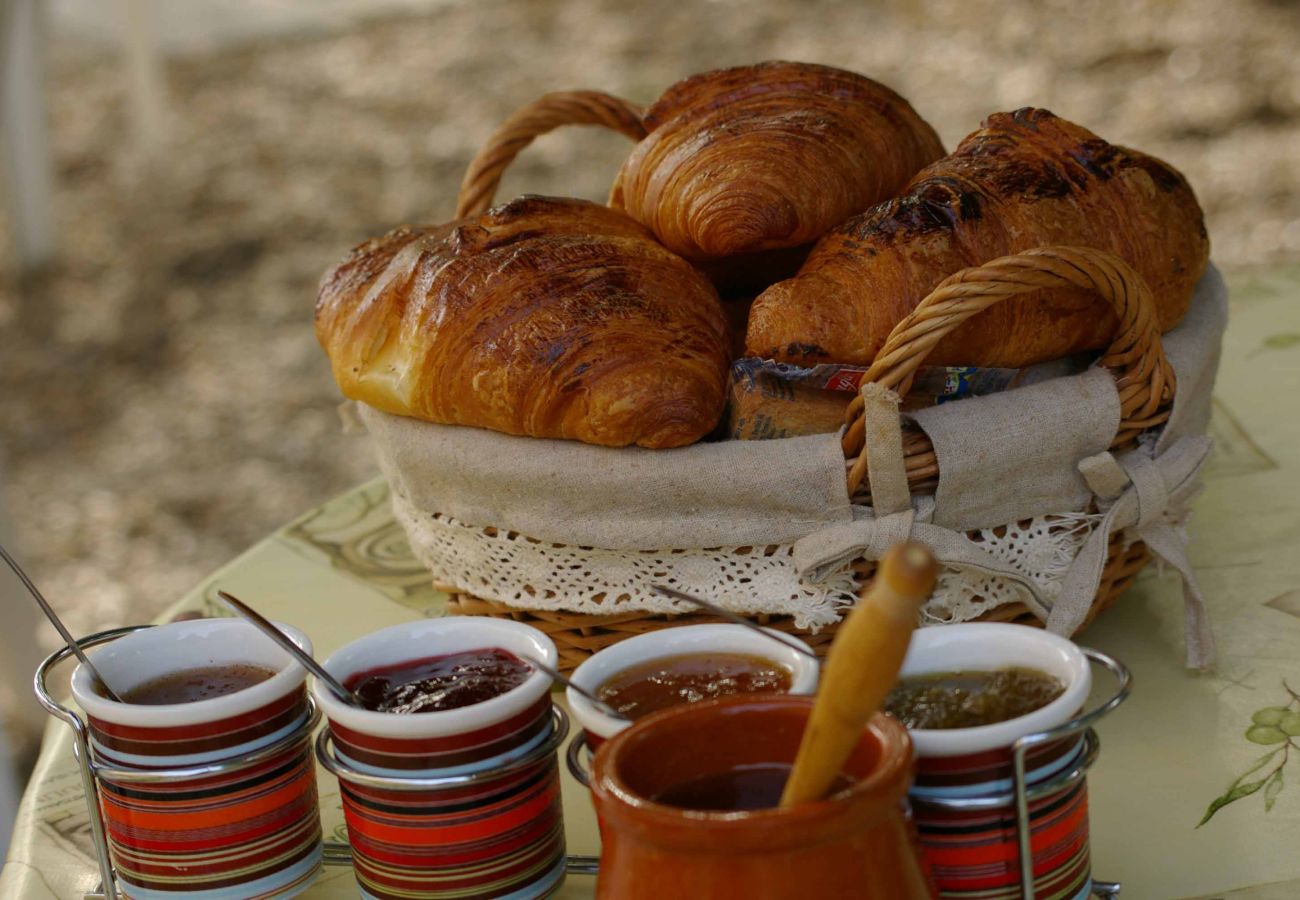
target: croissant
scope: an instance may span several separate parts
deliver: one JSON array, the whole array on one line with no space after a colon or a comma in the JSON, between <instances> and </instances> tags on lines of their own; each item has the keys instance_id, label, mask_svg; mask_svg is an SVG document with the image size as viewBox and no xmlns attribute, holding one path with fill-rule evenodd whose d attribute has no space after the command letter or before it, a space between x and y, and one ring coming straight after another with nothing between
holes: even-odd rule
<instances>
[{"instance_id":1,"label":"croissant","mask_svg":"<svg viewBox=\"0 0 1300 900\"><path fill-rule=\"evenodd\" d=\"M1174 326L1186 312L1194 286L1208 262L1209 244L1200 206L1182 174L1155 158L1105 142L1087 130L1041 108L992 115L950 155L920 172L901 195L845 222L818 242L795 278L773 285L758 297L751 311L746 340L748 354L792 362L826 361L870 365L892 329L947 275L1001 256L1053 244L1081 245L1115 252L1144 276L1155 297L1162 330ZM1080 290L1033 292L990 308L939 342L927 359L932 364L1019 367L1107 345L1117 326L1115 315Z\"/></svg>"},{"instance_id":2,"label":"croissant","mask_svg":"<svg viewBox=\"0 0 1300 900\"><path fill-rule=\"evenodd\" d=\"M918 170L944 154L937 134L904 99L889 88L855 73L814 64L771 62L698 74L670 87L642 116L648 135L635 147L616 177L609 203L649 227L666 247L696 263L810 244L849 216L897 193Z\"/></svg>"},{"instance_id":3,"label":"croissant","mask_svg":"<svg viewBox=\"0 0 1300 900\"><path fill-rule=\"evenodd\" d=\"M692 443L708 433L722 416L729 358L727 328L720 302L710 282L683 260L661 247L644 228L619 212L586 201L524 197L472 218L432 227L404 227L359 246L322 278L315 314L316 333L344 395L391 413L442 423L476 426L512 434L571 439L609 446L673 447Z\"/></svg>"}]
</instances>

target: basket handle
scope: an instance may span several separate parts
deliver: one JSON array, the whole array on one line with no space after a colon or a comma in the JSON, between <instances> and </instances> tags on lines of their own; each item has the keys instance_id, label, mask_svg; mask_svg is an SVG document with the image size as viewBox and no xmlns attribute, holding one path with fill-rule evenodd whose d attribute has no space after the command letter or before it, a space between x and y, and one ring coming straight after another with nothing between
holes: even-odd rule
<instances>
[{"instance_id":1,"label":"basket handle","mask_svg":"<svg viewBox=\"0 0 1300 900\"><path fill-rule=\"evenodd\" d=\"M457 219L482 213L491 205L503 173L517 155L537 137L565 125L585 125L602 126L619 132L638 142L647 132L642 120L643 110L641 106L603 92L582 90L548 93L518 109L499 126L471 161L460 187L456 213Z\"/></svg>"},{"instance_id":2,"label":"basket handle","mask_svg":"<svg viewBox=\"0 0 1300 900\"><path fill-rule=\"evenodd\" d=\"M1076 287L1093 291L1108 302L1119 318L1119 328L1099 363L1113 371L1117 381L1122 419L1111 449L1127 445L1143 431L1167 421L1175 389L1175 375L1164 354L1154 300L1145 280L1122 259L1108 252L1084 247L1050 246L1012 255L959 271L943 280L911 313L895 326L863 379L906 394L919 367L938 342L971 317L999 302L1021 294L1049 288ZM846 418L849 426L842 441L848 465L847 480L851 497L864 483L867 465L864 441L864 400L858 395L849 405Z\"/></svg>"}]
</instances>

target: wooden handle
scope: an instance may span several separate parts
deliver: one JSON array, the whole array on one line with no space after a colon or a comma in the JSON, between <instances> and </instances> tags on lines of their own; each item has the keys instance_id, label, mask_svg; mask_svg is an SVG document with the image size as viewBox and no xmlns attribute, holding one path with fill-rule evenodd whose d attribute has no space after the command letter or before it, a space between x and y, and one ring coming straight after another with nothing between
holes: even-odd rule
<instances>
[{"instance_id":1,"label":"wooden handle","mask_svg":"<svg viewBox=\"0 0 1300 900\"><path fill-rule=\"evenodd\" d=\"M1077 287L1091 290L1108 302L1120 319L1116 335L1099 361L1116 375L1121 407L1121 424L1111 446L1114 450L1132 443L1141 432L1167 421L1175 389L1175 376L1164 354L1154 301L1144 279L1118 256L1093 248L1057 246L1045 247L997 259L980 266L964 269L945 279L913 311L895 327L863 379L906 393L918 368L938 342L971 317L993 305L1018 295L1048 288ZM848 428L843 438L849 493L858 501L865 499L867 458L864 449L863 401L859 395L848 405ZM921 435L911 434L905 450L910 485L936 476L938 471L932 445Z\"/></svg>"},{"instance_id":2,"label":"wooden handle","mask_svg":"<svg viewBox=\"0 0 1300 900\"><path fill-rule=\"evenodd\" d=\"M459 191L456 219L482 213L491 205L503 173L517 155L537 137L565 125L589 125L610 128L638 141L646 136L641 106L605 93L594 91L566 91L546 94L516 111L494 132L469 165Z\"/></svg>"},{"instance_id":3,"label":"wooden handle","mask_svg":"<svg viewBox=\"0 0 1300 900\"><path fill-rule=\"evenodd\" d=\"M877 575L839 629L824 667L819 689L792 771L781 798L782 807L823 798L870 721L897 679L922 602L932 593L939 567L930 551L920 543L906 543L891 548L880 561Z\"/></svg>"}]
</instances>

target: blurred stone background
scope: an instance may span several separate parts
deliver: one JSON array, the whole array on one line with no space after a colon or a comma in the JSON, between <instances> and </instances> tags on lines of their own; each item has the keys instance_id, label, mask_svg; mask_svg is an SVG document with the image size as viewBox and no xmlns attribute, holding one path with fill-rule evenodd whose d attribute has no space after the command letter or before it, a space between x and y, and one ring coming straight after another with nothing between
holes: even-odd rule
<instances>
[{"instance_id":1,"label":"blurred stone background","mask_svg":"<svg viewBox=\"0 0 1300 900\"><path fill-rule=\"evenodd\" d=\"M1300 4L1292 0L931 0L723 0L669 3L610 0L182 0L154 4L168 112L161 146L146 153L133 131L116 2L49 0L44 45L60 254L46 270L23 274L10 251L0 258L0 476L17 551L77 633L150 618L190 585L283 522L376 471L364 439L341 436L335 412L338 396L311 327L316 278L353 244L400 223L448 219L461 173L480 141L513 109L546 90L591 86L646 102L679 77L704 69L771 58L817 61L861 71L900 90L952 146L989 112L1036 104L1173 163L1189 177L1208 214L1216 262L1233 274L1300 260ZM503 186L503 196L526 191L602 199L628 144L619 136L577 128L547 137L523 154ZM0 219L0 247L7 247L12 225Z\"/></svg>"}]
</instances>

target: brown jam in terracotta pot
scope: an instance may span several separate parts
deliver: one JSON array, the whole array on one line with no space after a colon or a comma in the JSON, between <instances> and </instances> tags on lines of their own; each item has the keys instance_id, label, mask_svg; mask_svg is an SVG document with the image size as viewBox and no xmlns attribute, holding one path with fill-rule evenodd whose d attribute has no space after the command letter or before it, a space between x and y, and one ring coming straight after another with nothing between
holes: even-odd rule
<instances>
[{"instance_id":1,"label":"brown jam in terracotta pot","mask_svg":"<svg viewBox=\"0 0 1300 900\"><path fill-rule=\"evenodd\" d=\"M161 705L195 702L234 693L268 680L278 673L274 670L260 665L239 663L224 665L192 668L169 673L147 681L122 693L121 698L126 704Z\"/></svg>"},{"instance_id":2,"label":"brown jam in terracotta pot","mask_svg":"<svg viewBox=\"0 0 1300 900\"><path fill-rule=\"evenodd\" d=\"M370 710L403 714L425 713L459 708L486 701L522 685L534 671L527 663L505 650L498 648L484 648L388 665L355 674L347 679L344 685L354 692Z\"/></svg>"},{"instance_id":3,"label":"brown jam in terracotta pot","mask_svg":"<svg viewBox=\"0 0 1300 900\"><path fill-rule=\"evenodd\" d=\"M884 708L911 729L944 729L973 727L997 723L1028 714L1049 704L1064 692L1064 685L1054 677L1037 670L1025 668L1009 668L995 671L966 671L931 674L902 678L890 693Z\"/></svg>"},{"instance_id":4,"label":"brown jam in terracotta pot","mask_svg":"<svg viewBox=\"0 0 1300 900\"><path fill-rule=\"evenodd\" d=\"M758 693L785 693L792 684L792 673L780 664L762 657L731 653L696 653L651 660L624 670L601 684L597 692L598 698L630 718L635 719L672 706L735 694Z\"/></svg>"},{"instance_id":5,"label":"brown jam in terracotta pot","mask_svg":"<svg viewBox=\"0 0 1300 900\"><path fill-rule=\"evenodd\" d=\"M704 811L742 811L774 808L779 805L780 797L793 766L785 763L771 763L745 766L697 778L669 787L651 798L658 803L679 808ZM827 796L833 796L853 785L853 781L841 773L836 778Z\"/></svg>"}]
</instances>

